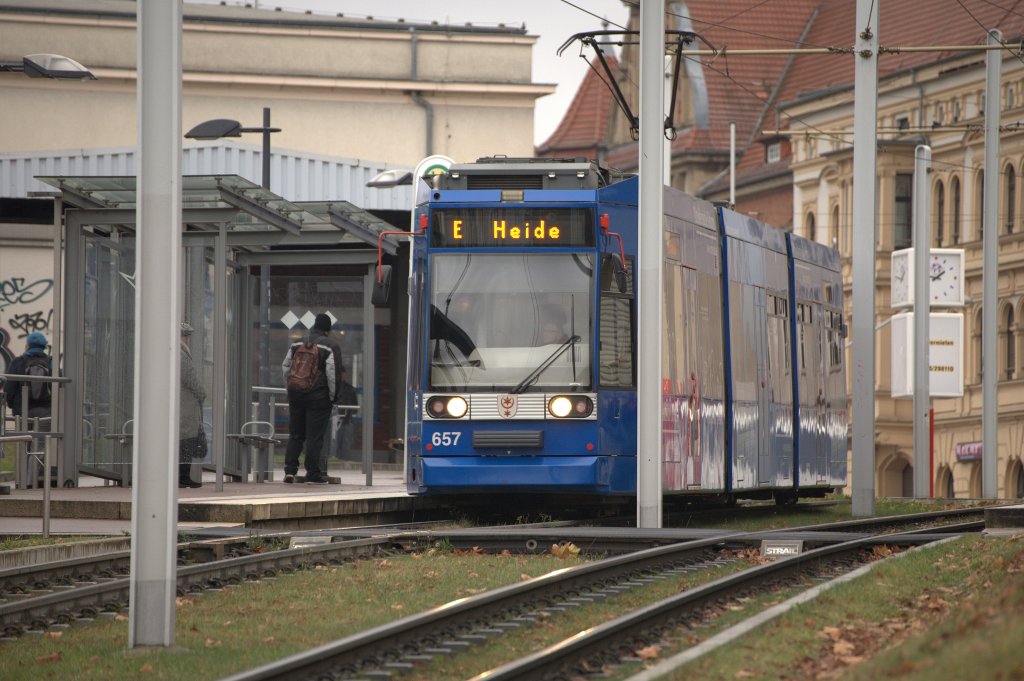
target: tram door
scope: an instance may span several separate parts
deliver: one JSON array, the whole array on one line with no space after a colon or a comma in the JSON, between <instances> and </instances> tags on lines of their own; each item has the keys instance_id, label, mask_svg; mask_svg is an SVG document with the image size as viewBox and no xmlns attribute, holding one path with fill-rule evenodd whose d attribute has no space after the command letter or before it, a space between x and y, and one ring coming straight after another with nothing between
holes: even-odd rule
<instances>
[{"instance_id":1,"label":"tram door","mask_svg":"<svg viewBox=\"0 0 1024 681\"><path fill-rule=\"evenodd\" d=\"M77 244L83 257L82 284L76 293L77 301L69 301L68 307L81 315L82 342L81 356L68 363L78 368L79 377L72 377L79 387L81 402L81 422L79 428L70 428L69 433L78 430L81 446L80 471L128 485L132 478L135 299L134 281L135 265L135 239L128 233L113 230L109 236L83 231ZM68 258L76 256L73 250ZM76 320L69 318L69 325Z\"/></svg>"},{"instance_id":2,"label":"tram door","mask_svg":"<svg viewBox=\"0 0 1024 681\"><path fill-rule=\"evenodd\" d=\"M766 306L766 290L762 288L754 288L755 297L754 301L755 339L754 347L757 359L757 380L755 388L757 392L758 417L757 430L757 444L758 470L757 481L759 485L771 484L773 480L773 460L771 446L771 405L770 390L771 382L768 345L767 311Z\"/></svg>"}]
</instances>

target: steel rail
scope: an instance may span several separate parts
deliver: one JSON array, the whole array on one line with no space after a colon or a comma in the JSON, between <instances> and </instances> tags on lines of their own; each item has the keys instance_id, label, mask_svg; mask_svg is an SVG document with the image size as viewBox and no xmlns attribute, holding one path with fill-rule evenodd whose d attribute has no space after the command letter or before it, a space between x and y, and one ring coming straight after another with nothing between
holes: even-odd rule
<instances>
[{"instance_id":1,"label":"steel rail","mask_svg":"<svg viewBox=\"0 0 1024 681\"><path fill-rule=\"evenodd\" d=\"M537 652L480 674L469 681L549 681L553 679L573 676L566 670L572 665L587 659L605 654L622 645L622 641L641 636L644 632L677 620L687 614L748 590L766 582L791 576L812 569L823 562L841 560L860 554L869 548L876 538L858 538L845 543L823 547L726 576L704 585L670 597L589 629ZM890 543L899 544L910 539L910 534L894 534L883 537Z\"/></svg>"},{"instance_id":2,"label":"steel rail","mask_svg":"<svg viewBox=\"0 0 1024 681\"><path fill-rule=\"evenodd\" d=\"M223 559L195 565L182 566L177 568L177 588L180 593L196 592L211 586L269 576L277 571L294 569L299 566L354 558L375 553L394 543L390 535L372 538L358 539ZM130 588L130 578L121 577L70 587L59 587L51 593L12 599L0 603L0 628L9 633L20 631L26 626L46 626L52 621L65 621L76 618L73 613L84 612L90 617L101 608L117 611L127 601Z\"/></svg>"}]
</instances>

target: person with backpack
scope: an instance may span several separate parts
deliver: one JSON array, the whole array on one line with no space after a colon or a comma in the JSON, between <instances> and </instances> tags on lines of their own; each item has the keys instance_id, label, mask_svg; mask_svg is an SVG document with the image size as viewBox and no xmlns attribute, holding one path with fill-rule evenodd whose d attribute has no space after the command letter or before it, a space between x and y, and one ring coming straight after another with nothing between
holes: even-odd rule
<instances>
[{"instance_id":1,"label":"person with backpack","mask_svg":"<svg viewBox=\"0 0 1024 681\"><path fill-rule=\"evenodd\" d=\"M12 413L17 416L22 416L22 387L28 392L28 414L29 418L40 417L49 417L51 413L51 404L52 384L48 382L39 382L21 381L10 379L4 385L6 401ZM12 361L7 370L7 374L29 375L47 377L52 375L52 360L46 351L48 342L44 334L37 331L29 334L26 340L26 351Z\"/></svg>"},{"instance_id":2,"label":"person with backpack","mask_svg":"<svg viewBox=\"0 0 1024 681\"><path fill-rule=\"evenodd\" d=\"M39 432L50 431L49 418L51 414L52 384L48 382L32 381L21 381L9 379L4 383L4 391L7 404L14 416L22 416L22 405L23 389L27 394L27 416L31 419L38 417L45 420L40 423ZM37 331L29 334L26 340L26 349L24 353L13 360L7 368L7 374L28 375L42 377L52 376L52 359L46 352L48 341L44 334ZM41 436L35 446L41 449L44 445Z\"/></svg>"},{"instance_id":3,"label":"person with backpack","mask_svg":"<svg viewBox=\"0 0 1024 681\"><path fill-rule=\"evenodd\" d=\"M333 322L327 314L321 312L316 317L310 333L290 346L282 364L288 396L289 410L289 437L285 455L285 483L296 483L300 455L304 452L305 480L307 484L341 483L339 478L327 475L327 462L323 452L324 439L328 429L336 393L340 387L341 351L337 343L327 337Z\"/></svg>"}]
</instances>

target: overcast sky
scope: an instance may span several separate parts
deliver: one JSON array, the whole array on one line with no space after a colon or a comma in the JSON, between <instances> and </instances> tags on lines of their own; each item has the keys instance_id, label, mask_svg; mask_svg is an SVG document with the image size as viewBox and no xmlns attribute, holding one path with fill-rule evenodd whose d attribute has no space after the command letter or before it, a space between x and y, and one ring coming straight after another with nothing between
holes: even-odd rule
<instances>
[{"instance_id":1,"label":"overcast sky","mask_svg":"<svg viewBox=\"0 0 1024 681\"><path fill-rule=\"evenodd\" d=\"M556 93L541 98L536 101L534 143L542 143L557 127L588 67L579 56L578 45L568 49L561 58L556 55L556 50L573 33L602 29L602 21L587 12L609 20L614 24L625 26L629 9L619 0L570 0L572 5L560 0L438 0L431 2L404 0L225 0L228 5L255 4L261 8L303 11L307 9L318 12L356 16L370 15L380 19L404 18L408 22L472 23L482 25L502 23L512 26L525 25L529 34L539 37L533 48L533 81L539 83L556 83ZM187 0L217 3L221 0Z\"/></svg>"}]
</instances>

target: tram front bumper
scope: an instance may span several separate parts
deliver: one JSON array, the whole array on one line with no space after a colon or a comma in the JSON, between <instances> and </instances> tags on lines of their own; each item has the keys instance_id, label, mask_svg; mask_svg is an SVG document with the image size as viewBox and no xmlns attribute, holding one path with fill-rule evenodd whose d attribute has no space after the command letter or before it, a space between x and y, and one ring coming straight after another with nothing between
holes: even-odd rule
<instances>
[{"instance_id":1,"label":"tram front bumper","mask_svg":"<svg viewBox=\"0 0 1024 681\"><path fill-rule=\"evenodd\" d=\"M569 491L603 493L622 491L613 489L614 471L617 467L611 456L495 456L491 457L422 457L422 485L427 493L479 490L512 491ZM628 459L634 469L636 459ZM622 460L619 466L626 467L626 460Z\"/></svg>"}]
</instances>

